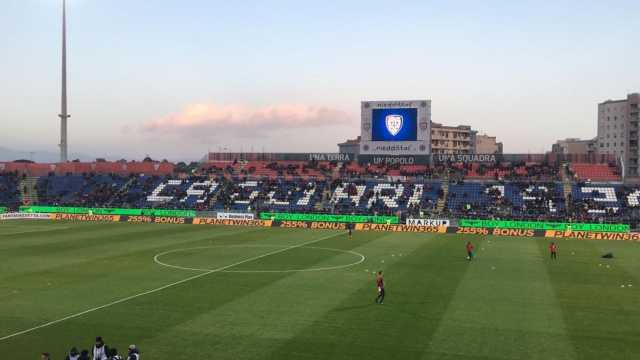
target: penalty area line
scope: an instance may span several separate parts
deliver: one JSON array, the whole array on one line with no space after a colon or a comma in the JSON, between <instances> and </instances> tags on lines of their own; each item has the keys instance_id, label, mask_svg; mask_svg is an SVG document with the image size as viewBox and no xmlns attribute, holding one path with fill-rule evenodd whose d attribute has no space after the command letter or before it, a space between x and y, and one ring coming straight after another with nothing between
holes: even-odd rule
<instances>
[{"instance_id":1,"label":"penalty area line","mask_svg":"<svg viewBox=\"0 0 640 360\"><path fill-rule=\"evenodd\" d=\"M133 295L99 306L74 314L55 320L27 329L6 336L0 337L0 342L41 329L72 319L103 309L147 295L155 293L214 273L221 272L230 268L267 257L273 255L294 249L315 243L344 234L342 232L310 241L276 250L240 261L229 265L207 271L157 288Z\"/></svg>"}]
</instances>

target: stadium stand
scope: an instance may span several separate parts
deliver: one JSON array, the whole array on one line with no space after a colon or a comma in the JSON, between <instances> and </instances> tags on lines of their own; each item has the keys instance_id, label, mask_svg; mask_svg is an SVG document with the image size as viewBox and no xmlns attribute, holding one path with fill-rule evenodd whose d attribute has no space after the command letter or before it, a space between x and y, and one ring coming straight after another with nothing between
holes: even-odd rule
<instances>
[{"instance_id":1,"label":"stadium stand","mask_svg":"<svg viewBox=\"0 0 640 360\"><path fill-rule=\"evenodd\" d=\"M0 174L0 206L15 207L19 203L20 199L20 192L18 188L19 182L19 177L14 173L6 173L4 174Z\"/></svg>"},{"instance_id":2,"label":"stadium stand","mask_svg":"<svg viewBox=\"0 0 640 360\"><path fill-rule=\"evenodd\" d=\"M167 162L108 162L52 164L37 164L26 162L0 163L0 206L15 207L26 199L21 199L21 184L35 184L37 204L102 207L185 209L216 211L281 211L368 214L399 214L403 216L430 216L531 219L548 219L569 218L579 221L636 221L640 215L640 186L623 185L615 167L608 164L571 163L567 168L573 176L560 178L561 167L557 164L523 162L487 164L407 165L380 165L308 161L253 161L216 161L204 164L187 173L174 173L174 165ZM585 183L574 179L591 179Z\"/></svg>"},{"instance_id":3,"label":"stadium stand","mask_svg":"<svg viewBox=\"0 0 640 360\"><path fill-rule=\"evenodd\" d=\"M620 175L615 166L607 164L572 163L569 168L569 169L574 176L576 181L620 181Z\"/></svg>"},{"instance_id":4,"label":"stadium stand","mask_svg":"<svg viewBox=\"0 0 640 360\"><path fill-rule=\"evenodd\" d=\"M554 165L530 162L508 163L483 164L473 163L463 164L459 163L450 165L453 170L462 177L468 179L483 179L506 180L518 180L545 181L558 180L558 167Z\"/></svg>"},{"instance_id":5,"label":"stadium stand","mask_svg":"<svg viewBox=\"0 0 640 360\"><path fill-rule=\"evenodd\" d=\"M449 195L447 201L447 208L450 215L464 217L468 216L481 217L490 217L497 216L513 218L552 218L559 217L565 214L565 201L562 190L562 184L553 182L546 183L500 182L481 182L472 181L449 184Z\"/></svg>"},{"instance_id":6,"label":"stadium stand","mask_svg":"<svg viewBox=\"0 0 640 360\"><path fill-rule=\"evenodd\" d=\"M159 176L164 175L170 175L174 173L175 164L165 161L159 162L150 160L139 162L122 160L117 162L98 161L89 163L79 162L57 163L41 163L23 162L0 162L0 171L7 172L13 172L30 176L46 176L52 173L57 175L74 174L86 174L90 173L99 174L114 174L125 175L136 174L155 175Z\"/></svg>"},{"instance_id":7,"label":"stadium stand","mask_svg":"<svg viewBox=\"0 0 640 360\"><path fill-rule=\"evenodd\" d=\"M335 165L328 162L323 162L285 161L276 162L254 161L216 161L205 164L201 167L200 172L222 176L246 176L255 178L266 179L284 178L288 180L300 178L307 179L325 179L331 177Z\"/></svg>"}]
</instances>

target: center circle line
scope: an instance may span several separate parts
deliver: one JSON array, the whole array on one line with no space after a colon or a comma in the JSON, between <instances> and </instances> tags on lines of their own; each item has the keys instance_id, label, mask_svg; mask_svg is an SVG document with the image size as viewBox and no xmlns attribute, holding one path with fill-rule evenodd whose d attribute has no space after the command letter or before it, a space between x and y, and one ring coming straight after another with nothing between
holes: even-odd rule
<instances>
[{"instance_id":1,"label":"center circle line","mask_svg":"<svg viewBox=\"0 0 640 360\"><path fill-rule=\"evenodd\" d=\"M342 269L358 265L364 262L366 258L363 254L350 250L310 246L303 246L299 248L302 248L324 250L350 254L360 257L358 261L348 264L326 267L322 267L302 269L272 270L224 270L219 272L236 273L282 273L305 272L326 271ZM249 248L253 247L260 248L284 248L288 246L280 245L212 245L210 246L206 246L176 249L175 249L156 254L153 259L156 264L163 266L181 270L207 272L213 271L212 269L185 267L171 264L160 261L160 257L173 253L202 249L219 248Z\"/></svg>"}]
</instances>

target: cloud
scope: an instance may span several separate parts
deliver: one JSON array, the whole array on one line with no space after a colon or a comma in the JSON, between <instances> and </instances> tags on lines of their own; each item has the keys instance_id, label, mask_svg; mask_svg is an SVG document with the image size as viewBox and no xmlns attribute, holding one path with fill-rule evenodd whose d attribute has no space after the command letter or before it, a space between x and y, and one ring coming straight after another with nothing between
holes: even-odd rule
<instances>
[{"instance_id":1,"label":"cloud","mask_svg":"<svg viewBox=\"0 0 640 360\"><path fill-rule=\"evenodd\" d=\"M143 123L143 130L147 132L163 132L167 133L184 132L191 134L197 134L205 130L215 130L216 132L246 134L269 131L276 131L286 129L298 129L351 124L353 118L343 111L321 106L313 106L297 104L284 104L261 107L253 107L241 105L193 104L187 106L181 112Z\"/></svg>"}]
</instances>

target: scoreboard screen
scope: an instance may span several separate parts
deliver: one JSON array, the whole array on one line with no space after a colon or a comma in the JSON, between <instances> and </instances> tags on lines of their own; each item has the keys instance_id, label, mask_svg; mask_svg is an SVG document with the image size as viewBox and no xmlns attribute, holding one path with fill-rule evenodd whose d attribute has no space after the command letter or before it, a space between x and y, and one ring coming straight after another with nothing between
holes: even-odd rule
<instances>
[{"instance_id":1,"label":"scoreboard screen","mask_svg":"<svg viewBox=\"0 0 640 360\"><path fill-rule=\"evenodd\" d=\"M384 108L382 109L372 109L372 132L371 141L417 141L417 108Z\"/></svg>"}]
</instances>

